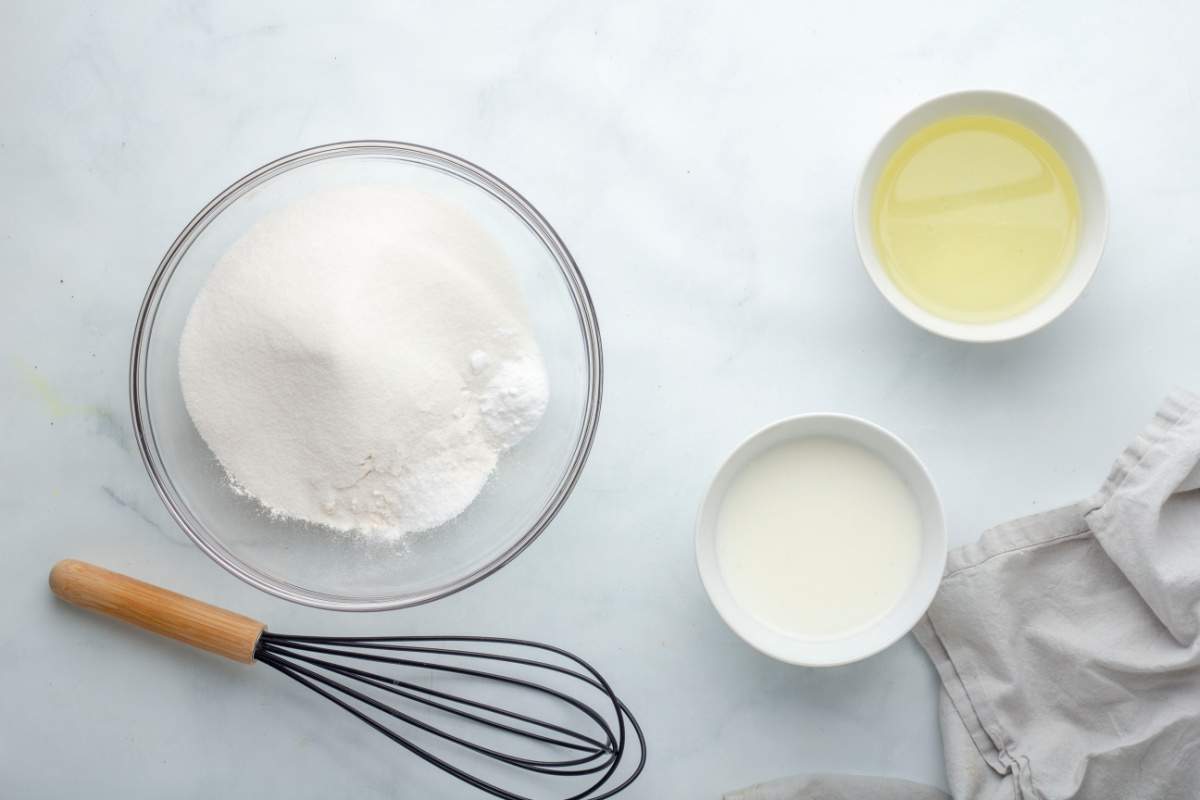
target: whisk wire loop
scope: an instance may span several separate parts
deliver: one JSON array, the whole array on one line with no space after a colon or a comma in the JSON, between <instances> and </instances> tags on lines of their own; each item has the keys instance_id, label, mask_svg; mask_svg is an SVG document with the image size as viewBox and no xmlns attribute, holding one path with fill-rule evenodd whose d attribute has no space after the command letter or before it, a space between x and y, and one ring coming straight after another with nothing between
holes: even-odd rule
<instances>
[{"instance_id":1,"label":"whisk wire loop","mask_svg":"<svg viewBox=\"0 0 1200 800\"><path fill-rule=\"evenodd\" d=\"M423 669L428 669L478 678L524 687L553 697L576 708L594 720L607 734L611 744L612 736L603 717L589 707L570 696L546 686L522 679L434 662L419 661L318 647L310 644L294 644L288 646L288 650L299 650ZM380 645L369 645L373 648L465 657L488 658L519 665L551 670L584 682L604 692L600 685L583 675L551 664L513 657L467 651L408 647L387 647ZM439 694L442 698L481 708L506 716L521 717L516 713L446 694L439 693L429 688L408 684L409 689L428 694ZM604 746L582 735L551 724L526 718L529 722L580 738L600 746ZM301 658L324 668L333 668L328 662L303 657L295 653L283 651L290 657ZM402 683L390 678L358 670L350 670L361 675L369 675L387 683ZM264 646L268 652L281 653L269 642Z\"/></svg>"},{"instance_id":2,"label":"whisk wire loop","mask_svg":"<svg viewBox=\"0 0 1200 800\"><path fill-rule=\"evenodd\" d=\"M419 731L445 743L525 772L568 778L588 777L588 785L560 800L604 800L625 788L641 773L646 760L645 739L638 723L600 674L585 661L559 647L518 639L464 636L424 637L365 637L295 636L263 631L253 657L321 695L421 759L473 787L504 800L530 800L534 799L475 774L412 738ZM477 681L477 685L497 685L530 692L581 715L584 730L477 699L350 664L344 661L443 673ZM551 758L537 758L472 740L368 695L343 681L383 692L513 740L531 742L556 752ZM523 669L595 691L603 711L565 691L537 680L437 660L441 658L465 659ZM627 724L635 736L638 762L613 786L617 771L627 756ZM581 669L511 653L515 650L532 650L556 656ZM371 715L372 709L402 725L389 725ZM462 649L467 644L504 650Z\"/></svg>"},{"instance_id":3,"label":"whisk wire loop","mask_svg":"<svg viewBox=\"0 0 1200 800\"><path fill-rule=\"evenodd\" d=\"M383 679L376 674L347 667L335 667L327 665L333 671L423 704L458 716L480 722L487 722L477 715L425 698L417 697L416 693L429 695L523 722L574 738L583 744L557 739L526 731L497 722L496 726L512 733L524 733L529 737L545 743L585 752L605 752L613 750L612 739L603 743L567 728L492 705L455 696L430 688L392 678ZM298 659L319 665L323 663L318 660L296 655Z\"/></svg>"},{"instance_id":4,"label":"whisk wire loop","mask_svg":"<svg viewBox=\"0 0 1200 800\"><path fill-rule=\"evenodd\" d=\"M522 766L534 771L556 774L587 774L595 769L571 773L559 768L586 763L607 752L612 752L614 738L590 751L594 754L583 759L551 762L526 759L504 753L464 740L342 685L325 676L291 663L290 668L311 679L369 705L384 713L445 740L514 766ZM581 749L579 745L557 740L465 712L398 689L392 684L399 683L418 689L415 685L360 671L353 671L337 665L303 656L293 656L297 660L306 662L424 705L510 733L533 740L572 749ZM492 708L466 699L450 698L455 701ZM533 724L550 727L547 723L532 719ZM267 655L273 656L278 653L267 647ZM586 738L569 730L568 735ZM502 709L494 709L496 713L505 714ZM272 663L272 659L266 659L264 663Z\"/></svg>"}]
</instances>

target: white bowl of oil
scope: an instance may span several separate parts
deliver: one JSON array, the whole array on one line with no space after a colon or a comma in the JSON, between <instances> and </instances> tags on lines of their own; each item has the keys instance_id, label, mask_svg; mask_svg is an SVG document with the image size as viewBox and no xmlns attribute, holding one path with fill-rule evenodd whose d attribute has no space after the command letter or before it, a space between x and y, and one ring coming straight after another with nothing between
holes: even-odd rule
<instances>
[{"instance_id":1,"label":"white bowl of oil","mask_svg":"<svg viewBox=\"0 0 1200 800\"><path fill-rule=\"evenodd\" d=\"M1098 265L1108 233L1108 202L1098 166L1080 136L1056 114L1027 98L995 91L966 91L941 96L916 107L894 124L877 143L861 174L854 203L854 223L859 252L867 272L884 297L907 318L927 330L952 339L975 342L1011 340L1038 330L1062 314L1083 292Z\"/></svg>"},{"instance_id":2,"label":"white bowl of oil","mask_svg":"<svg viewBox=\"0 0 1200 800\"><path fill-rule=\"evenodd\" d=\"M755 433L738 446L719 469L702 504L697 521L696 556L702 583L720 616L738 636L763 653L786 662L808 666L835 666L859 660L890 646L912 628L931 604L944 570L947 543L941 502L928 472L911 449L893 434L865 420L841 414L809 414L782 420Z\"/></svg>"}]
</instances>

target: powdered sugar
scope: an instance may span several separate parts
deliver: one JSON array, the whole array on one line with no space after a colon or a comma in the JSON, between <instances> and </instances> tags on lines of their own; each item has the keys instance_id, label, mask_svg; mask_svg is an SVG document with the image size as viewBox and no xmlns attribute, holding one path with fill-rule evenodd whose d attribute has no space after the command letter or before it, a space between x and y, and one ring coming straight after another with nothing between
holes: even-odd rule
<instances>
[{"instance_id":1,"label":"powdered sugar","mask_svg":"<svg viewBox=\"0 0 1200 800\"><path fill-rule=\"evenodd\" d=\"M493 444L504 450L514 445L532 430L544 413L548 397L545 372L540 360L524 355L503 362L494 370L492 376L480 394L480 408L484 422L491 434Z\"/></svg>"},{"instance_id":2,"label":"powdered sugar","mask_svg":"<svg viewBox=\"0 0 1200 800\"><path fill-rule=\"evenodd\" d=\"M514 275L498 246L471 218L425 194L393 188L365 187L323 192L264 218L222 257L193 305L180 344L180 375L185 403L198 429L238 490L253 496L274 514L311 521L336 529L400 533L435 528L460 514L477 496L503 453L535 428L549 400L546 373Z\"/></svg>"}]
</instances>

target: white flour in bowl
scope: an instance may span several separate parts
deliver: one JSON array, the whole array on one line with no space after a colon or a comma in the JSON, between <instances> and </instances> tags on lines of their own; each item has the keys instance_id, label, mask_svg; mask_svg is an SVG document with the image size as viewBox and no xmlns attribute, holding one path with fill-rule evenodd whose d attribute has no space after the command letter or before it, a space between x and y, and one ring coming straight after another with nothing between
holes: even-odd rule
<instances>
[{"instance_id":1,"label":"white flour in bowl","mask_svg":"<svg viewBox=\"0 0 1200 800\"><path fill-rule=\"evenodd\" d=\"M364 187L325 191L263 218L221 258L194 302L180 342L180 377L185 404L198 430L224 468L235 490L253 496L272 513L343 530L402 533L434 528L458 516L477 496L503 453L533 429L547 408L547 375L514 274L496 242L465 213L423 193L396 188Z\"/></svg>"}]
</instances>

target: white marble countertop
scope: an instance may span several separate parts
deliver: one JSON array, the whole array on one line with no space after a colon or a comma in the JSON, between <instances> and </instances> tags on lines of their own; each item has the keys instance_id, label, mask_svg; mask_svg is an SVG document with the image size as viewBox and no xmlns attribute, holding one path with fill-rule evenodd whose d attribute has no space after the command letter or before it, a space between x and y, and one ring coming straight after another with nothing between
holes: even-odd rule
<instances>
[{"instance_id":1,"label":"white marble countertop","mask_svg":"<svg viewBox=\"0 0 1200 800\"><path fill-rule=\"evenodd\" d=\"M932 669L911 637L864 663L828 670L793 669L753 652L722 625L702 592L691 554L693 513L718 462L746 433L784 414L843 409L892 428L922 454L941 486L954 543L966 543L992 523L1075 499L1097 488L1113 459L1173 383L1200 388L1200 5L1184 2L1059 4L946 0L900 3L276 3L197 2L107 4L11 0L0 7L0 262L4 469L0 566L0 793L14 797L466 797L465 790L306 699L290 683L87 617L54 600L44 581L59 557L82 557L269 620L276 629L368 633L464 630L537 635L593 658L637 712L650 738L651 762L628 798L712 798L739 785L803 770L884 774L944 785ZM198 208L235 178L275 156L317 143L367 136L421 142L460 154L503 176L544 212L570 245L593 291L605 341L606 399L593 456L571 500L548 532L514 563L476 587L424 608L383 614L342 615L289 605L237 582L190 545L159 504L131 442L126 382L132 323L147 281L170 241ZM1019 91L1055 108L1089 140L1108 182L1113 220L1106 257L1088 293L1050 329L1011 344L977 347L940 340L908 324L879 297L857 262L849 219L856 171L881 129L916 102L947 91L978 86Z\"/></svg>"}]
</instances>

